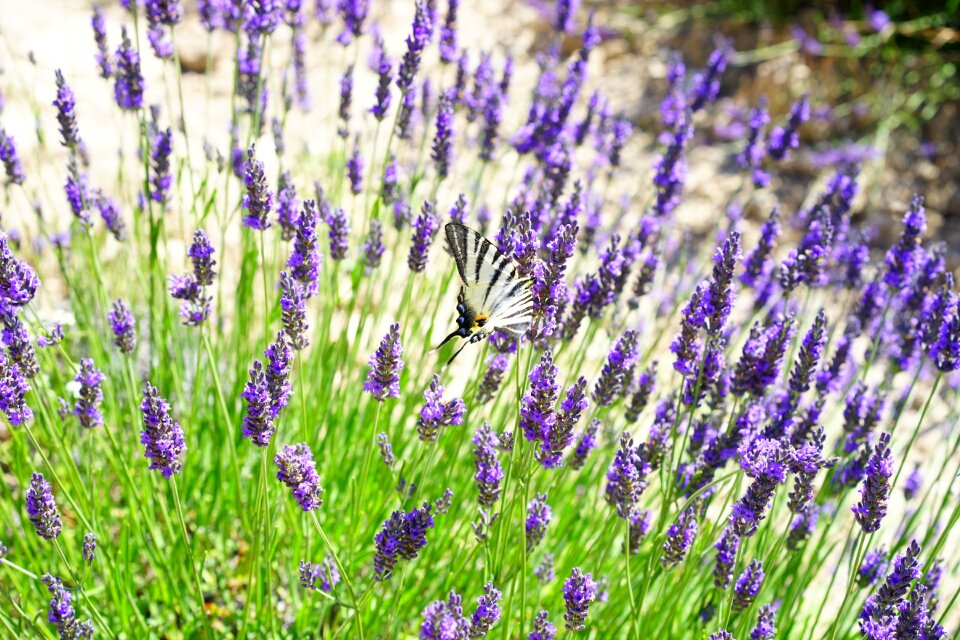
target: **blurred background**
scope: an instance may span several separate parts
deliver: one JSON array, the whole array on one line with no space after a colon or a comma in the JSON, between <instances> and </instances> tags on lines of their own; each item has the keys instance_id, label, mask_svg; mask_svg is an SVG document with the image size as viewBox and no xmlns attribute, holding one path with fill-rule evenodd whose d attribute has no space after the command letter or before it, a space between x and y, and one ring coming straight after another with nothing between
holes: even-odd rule
<instances>
[{"instance_id":1,"label":"blurred background","mask_svg":"<svg viewBox=\"0 0 960 640\"><path fill-rule=\"evenodd\" d=\"M610 14L600 22L607 25L604 73L595 78L616 104L625 105L639 132L655 132L661 129L659 107L666 85L666 63L670 51L679 51L689 69L702 69L716 43L726 39L737 52L722 78L721 97L712 122L698 124L698 135L729 161L741 145L750 109L765 94L773 123L785 119L792 102L804 92L810 93L812 118L801 128L801 146L770 186L787 211L796 210L811 193L811 183L848 163L861 164L861 191L854 208L855 217L868 226L874 246L884 246L895 239L900 218L914 192L925 195L930 218L930 233L948 243L951 266L960 267L960 80L957 75L960 58L960 4L959 0L879 3L727 0L720 2L629 2L595 3L599 11ZM715 170L698 181L696 154L703 145L692 145L690 201L716 202ZM749 218L761 219L767 210L745 211ZM549 10L549 2L536 3L542 13Z\"/></svg>"}]
</instances>

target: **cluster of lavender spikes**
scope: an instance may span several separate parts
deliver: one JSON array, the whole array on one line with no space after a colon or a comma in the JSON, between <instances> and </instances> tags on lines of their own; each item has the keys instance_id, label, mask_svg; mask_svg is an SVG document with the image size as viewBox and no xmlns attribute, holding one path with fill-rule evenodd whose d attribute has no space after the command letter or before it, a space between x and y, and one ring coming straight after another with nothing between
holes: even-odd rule
<instances>
[{"instance_id":1,"label":"cluster of lavender spikes","mask_svg":"<svg viewBox=\"0 0 960 640\"><path fill-rule=\"evenodd\" d=\"M853 222L860 168L848 162L833 174L809 205L783 221L775 205L752 247L742 213L754 196L734 194L714 247L677 234L690 148L697 143L700 118L722 91L729 44L721 43L690 78L678 56L669 61L661 110L665 127L647 188L648 204L636 211L628 196L615 216L605 194L617 189L633 127L600 90L589 91L590 61L607 32L573 0L542 8L558 37L538 61L526 118L517 131L506 131L515 63L512 55L482 51L477 58L459 40L460 0L448 0L444 16L434 0L418 0L402 56L390 56L369 0L198 2L198 13L207 32L226 31L236 39L236 105L230 114L229 153L204 144L225 180L241 182L240 265L236 300L222 295L235 267L227 244L219 274L210 237L197 227L187 253L190 269L170 277L183 324L198 329L182 341L153 287L168 256L165 233L174 208L197 212L197 201L181 207L177 169L193 171L186 138L188 117L162 127L160 106L146 104L137 15L145 17L148 44L161 63L181 66L173 36L186 13L178 0L122 2L131 16L111 54L106 13L95 6L91 17L97 75L111 80L116 106L139 121L137 158L145 165L136 205L97 185L79 125L76 96L60 71L55 74L55 111L65 153L63 195L73 217L72 231L48 238L67 280L71 261L89 259L96 272L96 315L121 357L116 379L107 358L79 357L75 366L67 350L94 340L96 325L70 336L70 323L43 321L34 300L41 282L20 251L15 229L0 231L0 410L43 456L61 495L70 501L61 517L52 486L39 472L31 477L22 497L35 534L59 547L64 524L88 523L71 492L84 470L70 454L48 459L31 423L29 400L43 413L36 433L51 427L50 385L61 385L72 400L58 398L62 429L113 437L118 385L135 394L138 375L169 389L183 416L182 386L194 386L193 409L200 408L204 368L172 367L174 385L163 378L164 359L185 344L208 357L218 411L224 423L236 407L219 378L238 369L217 361L216 354L248 353L246 306L261 293L266 331L246 381L229 378L243 403L242 433L265 459L293 395L294 359L339 367L319 374L329 399L300 392L303 439L310 439L310 407L325 407L331 415L315 432L341 445L342 430L375 414L367 458L340 528L351 527L349 551L369 561L371 536L373 572L346 571L332 548L320 564L300 561L300 586L339 604L340 581L353 595L349 572L376 583L390 581L401 560L409 562L468 527L445 528L438 516L460 513L460 498L448 487L437 501L420 499L436 482L433 457L472 442L472 466L460 457L444 460L446 475L474 489L472 526L486 572L501 580L517 541L520 563L539 555L534 574L556 602L568 631L587 629L588 617L615 616L606 604L617 579L629 581L630 617L656 615L648 600L635 604L630 556L644 553L643 593L651 582L689 575L687 569L712 557L714 588L696 624L721 620L754 639L773 638L778 624L795 632L798 590L787 589L778 606L771 583L784 578L765 554L784 542L790 570L804 571L819 526L824 541L843 516L855 522L850 583L874 592L845 594L832 632L856 609L862 638L940 638L947 636L937 611L943 565L938 556L960 511L922 536L929 559L921 559L917 517L931 493L917 467L899 483L932 401L955 390L960 366L960 298L943 249L924 244L929 230L923 197L914 196L903 217L903 231L880 262L872 263L868 234ZM439 290L430 270L444 211L494 239L498 252L491 275L481 254L457 310L493 325L504 299L475 303L512 271L510 294L529 288L531 323L491 334L485 347L493 351L461 398L445 398L443 374L421 350ZM285 121L293 108L311 109L305 64L314 21L322 39L333 19L343 22L336 42L356 48L353 62L338 74L338 154L327 193L317 182L315 199L299 199ZM744 120L735 162L756 191L778 182L777 165L799 155L804 124L813 117L812 96L804 93L776 121L762 96ZM200 453L187 461L184 429L172 417L172 405L149 382L142 387L140 440L150 467L171 480L189 464L188 478L204 477ZM512 635L514 612L503 612L501 591L485 580L475 610L465 614L462 596L449 594L422 609L421 638L484 638L499 623ZM150 269L148 295L127 294L108 307L96 211L111 244L149 240ZM317 462L307 442L283 446L274 454L278 477L304 512L316 512L323 503ZM388 294L394 277L407 277L411 292L362 373L354 370L377 301L375 284ZM47 573L48 618L62 638L91 638L93 624L77 620L72 588ZM18 149L27 138L0 126L5 194L34 191ZM523 170L495 220L484 174L504 156L515 156ZM596 572L604 558L580 556L580 541L620 550L624 577L597 576L575 566L561 585L553 571L579 563ZM611 506L604 516L623 528L615 545L602 527L567 522L574 501L604 500ZM281 84L269 76L271 43L289 27L290 60ZM911 505L898 532L866 552L901 494ZM899 422L910 417L914 391L930 392L912 436L893 440ZM555 638L556 627L544 609L520 632L532 640ZM87 532L80 554L87 566L115 555ZM671 330L672 371L660 371L653 356L663 334ZM359 94L364 68L358 54L372 40L367 72L377 77L372 97ZM391 477L400 507L369 498ZM340 614L360 630L370 618L352 601ZM430 463L422 470L410 459L410 444L427 443ZM262 151L264 123L271 122L277 166ZM782 514L789 529L784 541L766 535ZM379 125L386 120L390 147L377 158ZM440 84L427 75L431 57L447 67ZM331 502L346 494L335 473L328 480ZM525 565L510 590L528 596ZM555 542L572 531L586 531L565 550ZM513 420L524 441L492 426ZM401 335L418 362L406 372ZM46 369L66 363L75 369L63 380ZM99 617L95 599L78 581L85 605ZM365 379L352 406L345 384ZM828 440L833 416L842 417L842 434ZM61 464L75 464L65 485L55 471ZM69 253L70 233L91 241ZM521 539L515 540L514 513L523 511ZM500 387L515 372L517 397ZM322 242L332 263L321 278ZM429 379L418 416L415 393ZM136 312L145 320L139 355ZM48 220L39 201L33 206L43 228ZM363 127L371 118L378 128L371 141ZM321 465L329 442L314 443ZM367 468L378 448L384 466ZM198 583L204 625L208 602Z\"/></svg>"}]
</instances>

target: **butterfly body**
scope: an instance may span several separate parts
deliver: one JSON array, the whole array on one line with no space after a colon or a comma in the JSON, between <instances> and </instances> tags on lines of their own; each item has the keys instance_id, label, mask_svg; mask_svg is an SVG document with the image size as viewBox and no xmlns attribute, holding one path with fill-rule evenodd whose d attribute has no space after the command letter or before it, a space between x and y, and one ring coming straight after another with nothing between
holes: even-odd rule
<instances>
[{"instance_id":1,"label":"butterfly body","mask_svg":"<svg viewBox=\"0 0 960 640\"><path fill-rule=\"evenodd\" d=\"M437 348L456 337L467 341L465 345L478 342L498 330L519 338L524 333L532 318L532 298L530 290L530 279L518 276L516 266L510 258L498 250L492 243L477 232L459 223L451 222L446 225L445 232L452 253L455 259L461 284L457 307L457 329L447 336ZM453 356L447 364L459 354L462 347Z\"/></svg>"}]
</instances>

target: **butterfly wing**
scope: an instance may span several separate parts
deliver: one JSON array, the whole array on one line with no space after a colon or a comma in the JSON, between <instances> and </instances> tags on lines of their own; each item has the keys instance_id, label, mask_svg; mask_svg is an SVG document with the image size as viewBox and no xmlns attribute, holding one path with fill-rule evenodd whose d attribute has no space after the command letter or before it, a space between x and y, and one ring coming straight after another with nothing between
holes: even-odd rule
<instances>
[{"instance_id":1,"label":"butterfly wing","mask_svg":"<svg viewBox=\"0 0 960 640\"><path fill-rule=\"evenodd\" d=\"M446 237L457 266L457 270L462 284L458 298L458 329L445 339L444 343L454 337L468 338L475 341L495 330L501 330L516 336L522 335L531 319L532 303L529 278L519 278L513 261L479 233L459 223L451 222L445 226Z\"/></svg>"}]
</instances>

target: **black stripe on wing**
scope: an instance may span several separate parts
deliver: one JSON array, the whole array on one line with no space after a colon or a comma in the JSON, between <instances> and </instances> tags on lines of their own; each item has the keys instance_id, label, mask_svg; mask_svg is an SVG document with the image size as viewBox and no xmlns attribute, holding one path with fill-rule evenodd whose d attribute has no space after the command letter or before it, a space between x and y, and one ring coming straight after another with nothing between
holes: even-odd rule
<instances>
[{"instance_id":1,"label":"black stripe on wing","mask_svg":"<svg viewBox=\"0 0 960 640\"><path fill-rule=\"evenodd\" d=\"M466 257L467 233L468 229L462 225L450 222L445 227L445 233L451 250L455 259L459 276L463 283L467 284L466 273Z\"/></svg>"}]
</instances>

